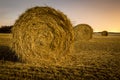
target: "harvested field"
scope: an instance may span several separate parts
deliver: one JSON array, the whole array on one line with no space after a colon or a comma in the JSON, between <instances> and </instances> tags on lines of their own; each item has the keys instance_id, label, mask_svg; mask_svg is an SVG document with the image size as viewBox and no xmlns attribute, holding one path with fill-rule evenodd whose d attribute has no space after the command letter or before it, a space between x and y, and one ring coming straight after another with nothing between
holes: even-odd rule
<instances>
[{"instance_id":1,"label":"harvested field","mask_svg":"<svg viewBox=\"0 0 120 80\"><path fill-rule=\"evenodd\" d=\"M120 78L120 41L120 37L118 34L110 35L106 37L102 37L104 36L94 34L92 39L87 42L82 43L76 42L75 47L75 52L72 59L72 64L68 66L60 65L62 66L50 65L52 66L44 65L32 65L15 62L0 60L0 80L9 80L18 79L26 80L24 79L31 80L35 79L48 80L68 80L72 79L77 80L119 80ZM0 53L0 54L4 54L5 53ZM1 48L0 50L1 52ZM67 65L67 62L66 63Z\"/></svg>"}]
</instances>

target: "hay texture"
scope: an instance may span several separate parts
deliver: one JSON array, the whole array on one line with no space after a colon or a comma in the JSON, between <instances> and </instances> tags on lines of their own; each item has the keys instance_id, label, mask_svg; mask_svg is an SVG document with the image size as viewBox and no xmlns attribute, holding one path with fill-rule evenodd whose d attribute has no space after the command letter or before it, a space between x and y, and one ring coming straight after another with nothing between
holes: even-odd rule
<instances>
[{"instance_id":1,"label":"hay texture","mask_svg":"<svg viewBox=\"0 0 120 80\"><path fill-rule=\"evenodd\" d=\"M55 58L60 58L61 55L64 56L69 53L70 53L71 49L70 51L74 38L73 28L71 23L69 19L68 19L66 15L65 15L61 12L54 9L50 7L38 7L38 6L29 9L19 17L19 18L15 23L12 29L13 37L13 42L12 49L17 55L21 61L29 63L39 63L43 58L43 60L47 60L54 57Z\"/></svg>"},{"instance_id":2,"label":"hay texture","mask_svg":"<svg viewBox=\"0 0 120 80\"><path fill-rule=\"evenodd\" d=\"M74 27L75 41L83 41L90 40L92 38L93 30L94 29L90 28L92 27L87 24L78 24L78 25Z\"/></svg>"},{"instance_id":3,"label":"hay texture","mask_svg":"<svg viewBox=\"0 0 120 80\"><path fill-rule=\"evenodd\" d=\"M108 36L108 31L102 31L101 34L103 36Z\"/></svg>"}]
</instances>

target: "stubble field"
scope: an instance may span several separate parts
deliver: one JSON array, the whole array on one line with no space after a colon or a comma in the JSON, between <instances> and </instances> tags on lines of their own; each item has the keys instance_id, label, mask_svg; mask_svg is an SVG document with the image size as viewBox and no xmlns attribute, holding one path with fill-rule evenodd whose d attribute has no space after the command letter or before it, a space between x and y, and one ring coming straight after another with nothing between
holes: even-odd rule
<instances>
[{"instance_id":1,"label":"stubble field","mask_svg":"<svg viewBox=\"0 0 120 80\"><path fill-rule=\"evenodd\" d=\"M102 36L98 33L96 33L93 35L93 39L90 40L86 42L75 42L74 48L75 46L75 52L73 55L72 61L71 65L67 66L61 65L62 66L52 65L54 66L40 65L41 66L26 64L17 62L13 62L8 60L4 60L4 56L8 53L10 52L9 47L11 44L11 34L0 34L0 74L0 80L120 80L120 34L110 34L110 35L106 37ZM8 57L10 56L9 54Z\"/></svg>"}]
</instances>

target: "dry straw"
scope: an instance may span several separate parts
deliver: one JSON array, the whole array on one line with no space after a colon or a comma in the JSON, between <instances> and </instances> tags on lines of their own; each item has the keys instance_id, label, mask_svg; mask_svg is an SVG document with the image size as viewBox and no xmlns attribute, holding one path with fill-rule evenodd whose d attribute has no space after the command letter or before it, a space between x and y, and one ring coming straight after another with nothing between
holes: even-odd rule
<instances>
[{"instance_id":1,"label":"dry straw","mask_svg":"<svg viewBox=\"0 0 120 80\"><path fill-rule=\"evenodd\" d=\"M12 29L13 39L12 49L16 54L18 57L20 61L28 63L41 63L41 61L50 61L50 59L56 59L56 60L67 54L71 52L72 45L74 38L73 28L71 23L69 19L68 19L66 15L65 15L61 12L54 9L50 7L34 7L29 9L24 13L23 13L15 23Z\"/></svg>"},{"instance_id":2,"label":"dry straw","mask_svg":"<svg viewBox=\"0 0 120 80\"><path fill-rule=\"evenodd\" d=\"M101 34L103 36L108 36L108 31L102 31Z\"/></svg>"},{"instance_id":3,"label":"dry straw","mask_svg":"<svg viewBox=\"0 0 120 80\"><path fill-rule=\"evenodd\" d=\"M83 41L90 40L92 38L93 30L94 29L90 28L92 27L87 24L78 24L78 25L74 27L75 41Z\"/></svg>"}]
</instances>

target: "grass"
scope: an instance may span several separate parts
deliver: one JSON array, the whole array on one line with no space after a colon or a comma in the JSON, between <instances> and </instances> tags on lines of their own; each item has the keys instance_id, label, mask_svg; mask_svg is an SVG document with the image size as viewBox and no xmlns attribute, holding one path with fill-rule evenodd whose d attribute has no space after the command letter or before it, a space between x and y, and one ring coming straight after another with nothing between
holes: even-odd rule
<instances>
[{"instance_id":1,"label":"grass","mask_svg":"<svg viewBox=\"0 0 120 80\"><path fill-rule=\"evenodd\" d=\"M8 34L0 33L0 45L4 46L2 45L6 46L10 45L11 41L12 34Z\"/></svg>"},{"instance_id":2,"label":"grass","mask_svg":"<svg viewBox=\"0 0 120 80\"><path fill-rule=\"evenodd\" d=\"M119 80L120 78L120 39L120 35L116 34L117 35L113 35L113 34L106 37L101 36L99 35L95 35L94 33L93 39L87 42L83 42L79 43L80 42L75 42L75 52L72 59L73 63L71 66L57 66L53 65L53 66L42 65L40 66L36 65L32 65L15 62L0 60L0 80L33 80L37 79L42 80ZM0 47L0 54L5 54L3 53L7 51L7 48L4 47ZM3 40L1 40L0 41L2 41L6 44L0 44L2 46L4 45L5 46L9 45L10 43ZM3 35L2 37L4 38L4 35L2 34ZM1 39L1 35L0 34L0 39ZM6 37L7 39L9 38L7 37Z\"/></svg>"}]
</instances>

